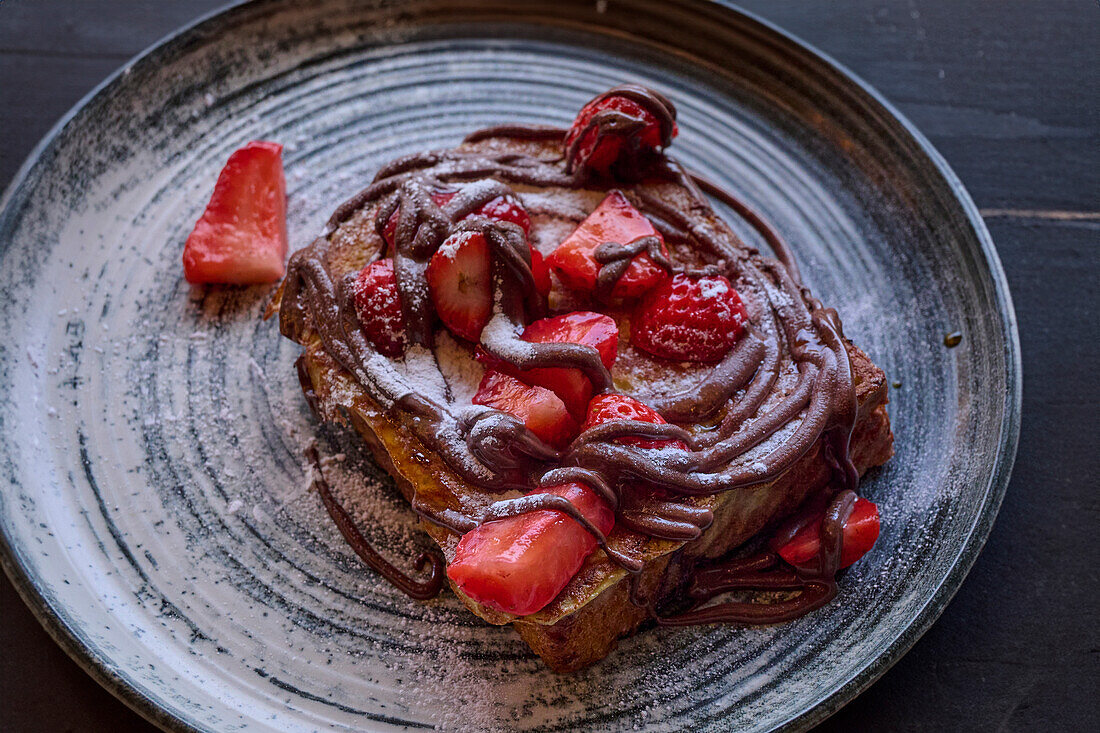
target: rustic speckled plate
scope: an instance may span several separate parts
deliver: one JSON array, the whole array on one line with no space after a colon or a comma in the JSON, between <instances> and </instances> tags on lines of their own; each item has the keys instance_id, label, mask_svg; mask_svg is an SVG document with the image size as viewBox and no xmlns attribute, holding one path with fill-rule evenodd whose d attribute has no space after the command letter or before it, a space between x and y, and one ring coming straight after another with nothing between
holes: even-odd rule
<instances>
[{"instance_id":1,"label":"rustic speckled plate","mask_svg":"<svg viewBox=\"0 0 1100 733\"><path fill-rule=\"evenodd\" d=\"M175 35L128 65L73 111L38 148L3 199L0 215L0 523L4 567L53 636L101 682L151 720L171 729L266 730L439 728L761 729L810 726L856 695L911 646L953 595L983 544L1004 491L1017 441L1020 391L1017 336L1007 287L988 234L963 188L920 134L862 82L781 32L735 10L701 2L371 2L267 0L217 14ZM181 280L180 249L230 151L254 137L285 143L293 246L309 242L335 205L365 183L380 164L402 153L455 144L469 129L507 120L565 123L588 96L628 79L656 86L676 100L682 120L674 155L753 202L794 243L810 286L843 315L849 333L900 385L891 394L898 456L863 489L883 508L885 532L872 552L843 577L840 601L797 622L764 629L707 628L656 630L626 641L606 662L567 678L548 673L509 630L483 626L448 595L424 605L408 600L356 563L310 492L300 450L316 431L292 373L297 348L259 317L271 289L193 291ZM408 545L392 493L369 480L390 519L374 533L382 547ZM945 349L944 333L962 331L962 345Z\"/></svg>"}]
</instances>

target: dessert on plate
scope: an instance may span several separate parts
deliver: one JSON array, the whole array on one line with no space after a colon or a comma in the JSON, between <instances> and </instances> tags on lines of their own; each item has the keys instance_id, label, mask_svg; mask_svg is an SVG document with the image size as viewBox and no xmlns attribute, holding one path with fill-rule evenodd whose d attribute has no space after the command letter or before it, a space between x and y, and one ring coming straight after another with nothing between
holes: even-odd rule
<instances>
[{"instance_id":1,"label":"dessert on plate","mask_svg":"<svg viewBox=\"0 0 1100 733\"><path fill-rule=\"evenodd\" d=\"M492 624L510 624L555 671L573 671L601 659L625 636L648 624L777 623L819 608L836 595L836 573L868 551L880 531L877 507L855 494L861 475L893 455L884 373L843 335L840 318L805 289L789 249L758 215L721 189L687 171L665 152L677 133L675 108L661 93L627 84L586 103L571 128L507 124L474 132L455 148L410 155L384 166L369 186L336 209L322 237L293 255L274 304L283 334L304 347L296 366L305 396L319 418L355 428L414 509L440 551L415 558L413 573L403 573L374 550L322 479L315 483L327 508L360 557L412 598L429 598L448 584L471 611ZM715 212L709 197L722 201L759 230L776 257L749 248Z\"/></svg>"}]
</instances>

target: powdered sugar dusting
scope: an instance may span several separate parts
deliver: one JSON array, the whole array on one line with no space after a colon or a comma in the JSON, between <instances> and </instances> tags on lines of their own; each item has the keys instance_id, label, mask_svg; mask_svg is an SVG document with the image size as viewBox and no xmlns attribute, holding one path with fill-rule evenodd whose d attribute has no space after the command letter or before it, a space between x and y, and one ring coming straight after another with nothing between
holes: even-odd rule
<instances>
[{"instance_id":1,"label":"powdered sugar dusting","mask_svg":"<svg viewBox=\"0 0 1100 733\"><path fill-rule=\"evenodd\" d=\"M444 329L437 331L435 354L438 365L456 405L466 405L470 404L484 373L484 367L473 358L472 348L456 339Z\"/></svg>"},{"instance_id":2,"label":"powdered sugar dusting","mask_svg":"<svg viewBox=\"0 0 1100 733\"><path fill-rule=\"evenodd\" d=\"M727 282L721 278L711 277L701 278L698 282L698 291L701 298L706 299L716 299L729 292L730 288Z\"/></svg>"}]
</instances>

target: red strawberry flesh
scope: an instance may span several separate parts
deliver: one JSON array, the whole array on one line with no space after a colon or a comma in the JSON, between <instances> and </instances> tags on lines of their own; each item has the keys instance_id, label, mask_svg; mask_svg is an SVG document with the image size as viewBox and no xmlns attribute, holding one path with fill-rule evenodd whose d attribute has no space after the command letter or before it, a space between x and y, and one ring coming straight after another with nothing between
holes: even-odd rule
<instances>
[{"instance_id":1,"label":"red strawberry flesh","mask_svg":"<svg viewBox=\"0 0 1100 733\"><path fill-rule=\"evenodd\" d=\"M564 141L567 149L576 143L575 159L579 165L606 174L627 148L633 147L639 150L655 150L663 144L660 123L654 115L636 102L626 97L613 95L591 101L581 109ZM591 122L598 113L607 111L614 112L641 122L641 129L627 133L607 132L601 136L597 125ZM672 137L677 134L673 125Z\"/></svg>"},{"instance_id":2,"label":"red strawberry flesh","mask_svg":"<svg viewBox=\"0 0 1100 733\"><path fill-rule=\"evenodd\" d=\"M559 511L542 509L484 524L462 536L447 572L449 577L467 596L482 604L507 613L522 616L538 612L557 597L597 545L595 538L574 519ZM565 498L574 504L584 517L606 535L614 526L614 513L594 491L580 483L570 483L536 491L531 494L548 493Z\"/></svg>"},{"instance_id":3,"label":"red strawberry flesh","mask_svg":"<svg viewBox=\"0 0 1100 733\"><path fill-rule=\"evenodd\" d=\"M282 146L274 142L253 141L233 153L220 174L210 201L187 240L183 255L184 274L187 281L194 284L213 283L244 285L276 282L285 274L285 260L287 249L285 180L281 160Z\"/></svg>"},{"instance_id":4,"label":"red strawberry flesh","mask_svg":"<svg viewBox=\"0 0 1100 733\"><path fill-rule=\"evenodd\" d=\"M598 352L604 365L609 368L613 365L617 355L618 331L616 323L610 316L591 312L574 312L535 321L527 326L521 338L531 343L573 343L592 347ZM486 366L506 373L526 383L550 389L563 400L572 416L579 421L584 420L593 389L590 380L577 368L555 367L521 370L488 354L479 348L475 356Z\"/></svg>"},{"instance_id":5,"label":"red strawberry flesh","mask_svg":"<svg viewBox=\"0 0 1100 733\"><path fill-rule=\"evenodd\" d=\"M614 420L630 420L656 424L666 424L664 418L652 408L629 396L618 394L597 395L589 404L586 420L582 426L582 432L594 426ZM680 440L660 440L632 437L617 438L620 443L646 448L657 448L674 447L685 450L687 446Z\"/></svg>"},{"instance_id":6,"label":"red strawberry flesh","mask_svg":"<svg viewBox=\"0 0 1100 733\"><path fill-rule=\"evenodd\" d=\"M387 357L397 357L404 353L406 343L404 318L391 259L382 259L371 263L360 272L355 283L354 298L357 315L364 333L379 352Z\"/></svg>"},{"instance_id":7,"label":"red strawberry flesh","mask_svg":"<svg viewBox=\"0 0 1100 733\"><path fill-rule=\"evenodd\" d=\"M472 400L473 404L488 406L511 414L523 422L530 431L547 444L555 448L563 448L578 433L578 423L570 414L562 400L551 390L538 386L525 384L512 376L490 369L485 373Z\"/></svg>"},{"instance_id":8,"label":"red strawberry flesh","mask_svg":"<svg viewBox=\"0 0 1100 733\"><path fill-rule=\"evenodd\" d=\"M631 320L631 341L634 346L654 356L677 361L714 362L722 359L743 332L748 316L739 295L726 278L721 276L707 276L695 279L683 274L677 274L649 292L638 305Z\"/></svg>"},{"instance_id":9,"label":"red strawberry flesh","mask_svg":"<svg viewBox=\"0 0 1100 733\"><path fill-rule=\"evenodd\" d=\"M613 189L597 207L546 259L547 263L556 273L567 288L584 292L595 292L600 265L595 259L594 252L601 245L608 242L628 244L644 236L655 236L664 240L647 218L634 208L621 192ZM612 299L624 299L640 296L666 277L666 272L644 251L635 256L612 290Z\"/></svg>"},{"instance_id":10,"label":"red strawberry flesh","mask_svg":"<svg viewBox=\"0 0 1100 733\"><path fill-rule=\"evenodd\" d=\"M878 537L880 529L880 519L877 505L861 497L856 500L851 513L843 528L842 548L839 567L843 568L849 566L858 560L871 549ZM788 541L776 549L783 559L794 566L805 566L811 564L818 555L820 548L821 527L824 516L823 510L809 516L794 519L802 524L802 528Z\"/></svg>"},{"instance_id":11,"label":"red strawberry flesh","mask_svg":"<svg viewBox=\"0 0 1100 733\"><path fill-rule=\"evenodd\" d=\"M479 340L481 332L491 317L492 291L489 246L483 234L476 232L457 232L446 239L432 257L426 270L426 277L435 309L440 319L452 333L475 343Z\"/></svg>"},{"instance_id":12,"label":"red strawberry flesh","mask_svg":"<svg viewBox=\"0 0 1100 733\"><path fill-rule=\"evenodd\" d=\"M540 252L529 245L531 254L531 262L532 272L535 288L543 298L549 295L552 285L550 270L543 256Z\"/></svg>"}]
</instances>

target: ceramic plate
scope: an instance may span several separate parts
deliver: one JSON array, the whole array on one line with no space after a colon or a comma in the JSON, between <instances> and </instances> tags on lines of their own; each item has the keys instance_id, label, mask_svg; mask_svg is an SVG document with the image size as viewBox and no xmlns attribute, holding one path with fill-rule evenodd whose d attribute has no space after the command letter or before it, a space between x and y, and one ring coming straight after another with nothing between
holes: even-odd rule
<instances>
[{"instance_id":1,"label":"ceramic plate","mask_svg":"<svg viewBox=\"0 0 1100 733\"><path fill-rule=\"evenodd\" d=\"M218 13L171 37L122 69L70 114L40 145L7 192L0 211L0 520L5 568L48 629L97 679L153 721L169 729L265 730L458 729L761 729L810 726L853 697L905 652L941 611L978 554L1001 499L1015 450L1021 389L1016 333L1007 286L990 240L966 192L927 142L880 97L837 65L767 24L727 7L696 2L371 2L267 0ZM898 455L863 486L884 514L884 533L872 552L843 577L839 601L798 621L777 627L660 629L626 640L606 661L571 677L550 674L510 630L484 626L448 595L423 605L405 598L356 562L311 491L301 450L317 432L291 368L299 349L260 317L270 288L193 290L181 279L180 250L230 152L251 138L284 143L292 247L312 240L333 208L367 182L379 165L403 153L454 145L469 130L506 120L564 124L592 94L627 80L658 87L676 101L682 122L673 155L751 202L793 242L810 287L843 315L847 331L889 374ZM345 435L324 433L330 464L387 518L368 532L383 548L401 554L418 541L394 492ZM947 349L944 334L962 332L962 345Z\"/></svg>"}]
</instances>

